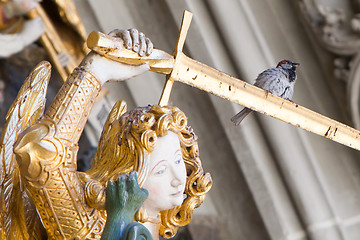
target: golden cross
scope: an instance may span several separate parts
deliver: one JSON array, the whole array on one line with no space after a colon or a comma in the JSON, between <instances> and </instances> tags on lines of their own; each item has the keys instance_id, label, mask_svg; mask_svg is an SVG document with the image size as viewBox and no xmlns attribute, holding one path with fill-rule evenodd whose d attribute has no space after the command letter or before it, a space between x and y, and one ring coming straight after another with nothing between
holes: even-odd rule
<instances>
[{"instance_id":1,"label":"golden cross","mask_svg":"<svg viewBox=\"0 0 360 240\"><path fill-rule=\"evenodd\" d=\"M156 48L150 56L140 57L135 53L122 47L122 40L116 39L99 32L92 32L88 38L88 47L102 55L111 59L130 64L141 64L148 63L151 71L167 74L167 80L158 105L167 105L170 95L172 86L174 81L179 81L239 104L259 112L278 119L295 126L314 133L355 149L360 150L360 131L315 112L288 100L274 96L263 90L241 80L232 77L226 74L190 58L183 54L182 50L192 17L192 13L185 10L177 44L174 54L170 55Z\"/></svg>"}]
</instances>

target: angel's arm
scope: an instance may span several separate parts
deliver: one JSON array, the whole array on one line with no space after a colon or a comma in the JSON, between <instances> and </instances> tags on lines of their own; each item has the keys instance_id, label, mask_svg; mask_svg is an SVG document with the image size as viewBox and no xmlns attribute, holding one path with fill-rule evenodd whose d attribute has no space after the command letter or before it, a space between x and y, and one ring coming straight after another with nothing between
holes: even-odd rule
<instances>
[{"instance_id":1,"label":"angel's arm","mask_svg":"<svg viewBox=\"0 0 360 240\"><path fill-rule=\"evenodd\" d=\"M100 90L102 85L106 82L112 80L122 81L131 78L144 72L149 69L149 65L132 66L109 60L102 57L94 53L90 53L82 62L79 68L76 68L67 81L60 90L54 100L45 114L45 118L54 121L57 127L56 137L70 143L77 143L87 120L89 113ZM120 36L124 39L125 46L136 51L139 55L143 55L152 49L152 43L141 33L132 29L128 31L113 31L112 36Z\"/></svg>"},{"instance_id":2,"label":"angel's arm","mask_svg":"<svg viewBox=\"0 0 360 240\"><path fill-rule=\"evenodd\" d=\"M148 65L133 66L109 60L95 53L91 52L73 72L69 77L67 81L62 87L49 107L42 120L25 131L20 135L15 148L15 152L18 156L17 158L21 171L23 177L33 177L48 171L51 165L63 163L66 168L76 168L76 158L77 144L86 122L91 109L100 90L102 85L109 80L125 80L140 74L148 70ZM132 49L142 55L152 50L152 43L141 33L132 29L128 31L124 31L116 30L111 34L115 37L122 37L127 48Z\"/></svg>"}]
</instances>

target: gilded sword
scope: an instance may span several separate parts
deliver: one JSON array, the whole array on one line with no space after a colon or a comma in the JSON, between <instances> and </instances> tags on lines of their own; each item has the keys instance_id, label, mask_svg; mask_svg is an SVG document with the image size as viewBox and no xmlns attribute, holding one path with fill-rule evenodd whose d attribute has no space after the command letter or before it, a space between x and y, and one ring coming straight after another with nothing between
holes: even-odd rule
<instances>
[{"instance_id":1,"label":"gilded sword","mask_svg":"<svg viewBox=\"0 0 360 240\"><path fill-rule=\"evenodd\" d=\"M156 48L150 56L140 57L130 50L123 47L122 41L99 32L92 32L89 36L87 42L89 48L106 57L111 59L130 64L141 64L148 63L151 71L169 75L160 99L159 105L167 105L171 91L172 86L174 81L178 81L200 89L264 114L275 118L300 128L327 138L355 149L360 150L360 131L315 112L288 100L273 95L259 88L224 73L188 57L182 51L182 50L192 17L192 13L185 10L176 47L173 56Z\"/></svg>"}]
</instances>

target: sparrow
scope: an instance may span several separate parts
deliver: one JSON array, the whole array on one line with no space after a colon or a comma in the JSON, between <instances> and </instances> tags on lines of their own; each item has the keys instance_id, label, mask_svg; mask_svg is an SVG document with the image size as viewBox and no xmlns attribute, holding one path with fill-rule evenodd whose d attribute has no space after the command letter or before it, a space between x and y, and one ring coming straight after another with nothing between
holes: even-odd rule
<instances>
[{"instance_id":1,"label":"sparrow","mask_svg":"<svg viewBox=\"0 0 360 240\"><path fill-rule=\"evenodd\" d=\"M289 60L281 60L275 68L271 68L266 70L259 74L256 80L254 85L264 90L271 92L273 95L281 97L285 99L291 100L294 92L294 86L297 78L296 71L296 67L300 65L299 63L296 63ZM250 113L254 110L247 108L245 108L230 119L235 125L239 125L242 120Z\"/></svg>"}]
</instances>

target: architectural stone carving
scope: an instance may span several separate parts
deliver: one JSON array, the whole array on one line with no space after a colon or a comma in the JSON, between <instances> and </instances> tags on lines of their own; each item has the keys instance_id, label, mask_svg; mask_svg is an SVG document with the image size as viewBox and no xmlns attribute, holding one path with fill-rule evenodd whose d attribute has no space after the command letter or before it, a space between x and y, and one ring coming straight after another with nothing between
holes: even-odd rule
<instances>
[{"instance_id":1,"label":"architectural stone carving","mask_svg":"<svg viewBox=\"0 0 360 240\"><path fill-rule=\"evenodd\" d=\"M306 22L306 26L316 38L316 40L330 52L335 55L334 64L334 78L338 80L344 80L347 85L347 93L348 103L352 120L356 128L360 128L360 96L359 94L360 80L358 73L360 66L359 58L360 48L360 1L356 0L341 0L329 2L325 2L320 0L302 0L297 2L303 18Z\"/></svg>"}]
</instances>

